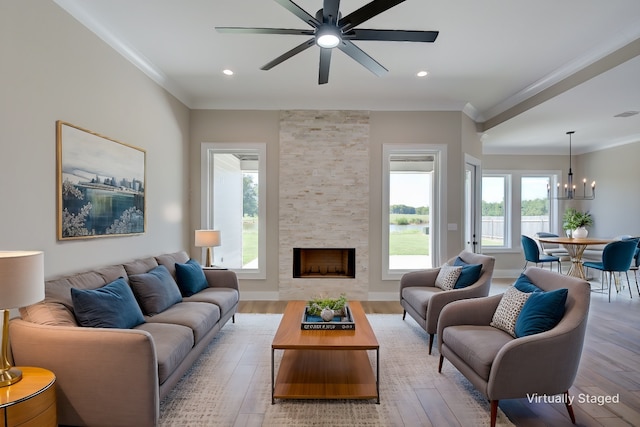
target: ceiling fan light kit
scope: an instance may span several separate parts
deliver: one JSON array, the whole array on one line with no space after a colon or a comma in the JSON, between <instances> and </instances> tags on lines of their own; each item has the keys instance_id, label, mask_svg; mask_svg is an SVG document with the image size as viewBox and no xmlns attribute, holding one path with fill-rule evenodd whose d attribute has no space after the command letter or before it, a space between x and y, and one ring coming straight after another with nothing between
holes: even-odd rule
<instances>
[{"instance_id":1,"label":"ceiling fan light kit","mask_svg":"<svg viewBox=\"0 0 640 427\"><path fill-rule=\"evenodd\" d=\"M341 38L336 28L330 25L322 25L316 33L316 43L319 47L324 48L335 48L341 42Z\"/></svg>"},{"instance_id":2,"label":"ceiling fan light kit","mask_svg":"<svg viewBox=\"0 0 640 427\"><path fill-rule=\"evenodd\" d=\"M339 10L340 6L340 0L323 0L323 6L314 17L291 0L274 0L313 28L304 30L296 29L228 27L216 27L217 32L224 33L296 35L312 36L311 38L288 51L261 67L262 70L268 70L297 54L315 45L320 46L319 76L318 84L326 84L328 80L332 49L336 47L376 75L380 77L389 71L353 43L360 40L379 41L434 42L438 35L438 31L362 29L356 27L366 21L405 1L406 0L374 0L351 13L343 17Z\"/></svg>"}]
</instances>

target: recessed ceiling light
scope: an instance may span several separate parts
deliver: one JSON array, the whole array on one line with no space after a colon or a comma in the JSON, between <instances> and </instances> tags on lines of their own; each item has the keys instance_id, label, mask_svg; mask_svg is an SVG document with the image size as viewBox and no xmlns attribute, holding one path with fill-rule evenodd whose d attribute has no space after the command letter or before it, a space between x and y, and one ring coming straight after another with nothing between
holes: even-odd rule
<instances>
[{"instance_id":1,"label":"recessed ceiling light","mask_svg":"<svg viewBox=\"0 0 640 427\"><path fill-rule=\"evenodd\" d=\"M428 74L428 72L423 70L424 71L419 71L417 74L418 77L426 77Z\"/></svg>"},{"instance_id":2,"label":"recessed ceiling light","mask_svg":"<svg viewBox=\"0 0 640 427\"><path fill-rule=\"evenodd\" d=\"M613 117L620 117L624 118L633 116L639 114L640 112L636 111L626 111L624 112L616 115Z\"/></svg>"},{"instance_id":3,"label":"recessed ceiling light","mask_svg":"<svg viewBox=\"0 0 640 427\"><path fill-rule=\"evenodd\" d=\"M234 74L234 72L232 70L228 69L224 69L223 72L225 75L230 76Z\"/></svg>"}]
</instances>

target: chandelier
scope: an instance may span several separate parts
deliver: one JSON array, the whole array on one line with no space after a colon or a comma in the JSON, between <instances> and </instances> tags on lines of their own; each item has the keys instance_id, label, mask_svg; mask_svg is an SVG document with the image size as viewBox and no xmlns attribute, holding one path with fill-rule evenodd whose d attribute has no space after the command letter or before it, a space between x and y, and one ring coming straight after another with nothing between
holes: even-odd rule
<instances>
[{"instance_id":1,"label":"chandelier","mask_svg":"<svg viewBox=\"0 0 640 427\"><path fill-rule=\"evenodd\" d=\"M576 185L573 182L573 176L571 164L571 138L575 131L569 131L565 133L569 136L569 170L567 180L562 189L560 183L557 184L556 193L554 199L559 200L593 200L595 197L595 190L596 184L594 180L591 184L591 194L587 196L587 180L585 177L582 182L583 188L582 196L577 195ZM547 185L548 195L550 198L551 194L550 186Z\"/></svg>"}]
</instances>

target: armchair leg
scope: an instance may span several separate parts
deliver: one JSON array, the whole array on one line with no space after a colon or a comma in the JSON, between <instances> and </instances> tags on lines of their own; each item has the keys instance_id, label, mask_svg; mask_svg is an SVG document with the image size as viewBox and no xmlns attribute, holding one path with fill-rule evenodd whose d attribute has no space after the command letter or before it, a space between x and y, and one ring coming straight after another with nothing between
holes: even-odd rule
<instances>
[{"instance_id":1,"label":"armchair leg","mask_svg":"<svg viewBox=\"0 0 640 427\"><path fill-rule=\"evenodd\" d=\"M443 364L444 358L441 354L439 358L438 373L441 373L442 368Z\"/></svg>"},{"instance_id":2,"label":"armchair leg","mask_svg":"<svg viewBox=\"0 0 640 427\"><path fill-rule=\"evenodd\" d=\"M565 393L565 404L569 414L571 420L574 425L576 422L574 412L572 406L570 402L569 396L569 392L567 390Z\"/></svg>"},{"instance_id":3,"label":"armchair leg","mask_svg":"<svg viewBox=\"0 0 640 427\"><path fill-rule=\"evenodd\" d=\"M406 314L406 310L403 310L403 313L402 320L405 320Z\"/></svg>"},{"instance_id":4,"label":"armchair leg","mask_svg":"<svg viewBox=\"0 0 640 427\"><path fill-rule=\"evenodd\" d=\"M498 406L499 400L492 400L490 401L491 405L491 412L490 425L491 427L495 427L496 423Z\"/></svg>"},{"instance_id":5,"label":"armchair leg","mask_svg":"<svg viewBox=\"0 0 640 427\"><path fill-rule=\"evenodd\" d=\"M429 334L428 354L431 355L432 351L433 342L434 340L434 334Z\"/></svg>"},{"instance_id":6,"label":"armchair leg","mask_svg":"<svg viewBox=\"0 0 640 427\"><path fill-rule=\"evenodd\" d=\"M236 314L232 315L232 323L235 323L235 315Z\"/></svg>"}]
</instances>

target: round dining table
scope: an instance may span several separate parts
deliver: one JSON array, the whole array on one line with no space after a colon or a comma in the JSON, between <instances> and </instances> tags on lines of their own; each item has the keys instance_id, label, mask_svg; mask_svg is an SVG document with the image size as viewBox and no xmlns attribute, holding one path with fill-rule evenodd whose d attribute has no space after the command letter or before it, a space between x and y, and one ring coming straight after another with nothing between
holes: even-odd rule
<instances>
[{"instance_id":1,"label":"round dining table","mask_svg":"<svg viewBox=\"0 0 640 427\"><path fill-rule=\"evenodd\" d=\"M582 262L582 257L587 246L592 245L606 244L614 241L614 239L604 238L591 238L555 237L538 237L539 242L558 244L562 245L567 251L571 259L571 265L567 275L578 277L585 280L587 279Z\"/></svg>"}]
</instances>

